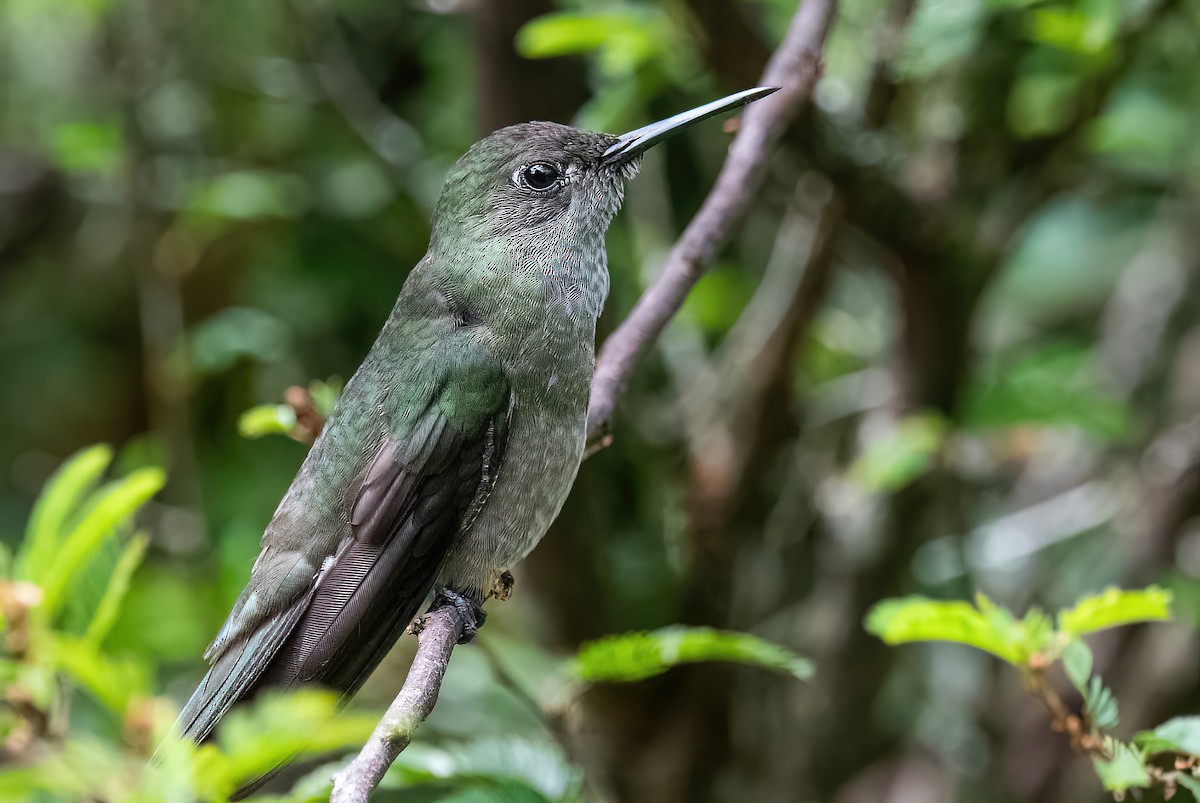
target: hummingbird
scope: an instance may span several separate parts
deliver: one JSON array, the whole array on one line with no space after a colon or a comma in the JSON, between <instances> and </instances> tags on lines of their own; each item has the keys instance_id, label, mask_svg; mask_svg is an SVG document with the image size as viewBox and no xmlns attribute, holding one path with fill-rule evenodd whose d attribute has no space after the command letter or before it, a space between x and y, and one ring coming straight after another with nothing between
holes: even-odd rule
<instances>
[{"instance_id":1,"label":"hummingbird","mask_svg":"<svg viewBox=\"0 0 1200 803\"><path fill-rule=\"evenodd\" d=\"M484 618L483 603L516 563L534 548L562 507L582 459L598 319L610 286L604 237L646 150L698 122L765 97L776 89L763 86L734 94L617 137L544 121L504 127L476 143L452 167L435 208L428 251L408 275L382 331L343 393L266 528L249 580L205 655L210 667L182 711L177 725L183 737L204 742L230 709L265 689L317 684L349 697L356 692L432 595L438 593L464 613L463 641L471 639Z\"/></svg>"}]
</instances>

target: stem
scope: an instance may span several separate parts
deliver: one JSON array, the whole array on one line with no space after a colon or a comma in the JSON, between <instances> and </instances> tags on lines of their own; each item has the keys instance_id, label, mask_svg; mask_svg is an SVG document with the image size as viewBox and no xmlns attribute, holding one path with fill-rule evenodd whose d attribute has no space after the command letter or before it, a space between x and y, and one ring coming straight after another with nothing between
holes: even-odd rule
<instances>
[{"instance_id":1,"label":"stem","mask_svg":"<svg viewBox=\"0 0 1200 803\"><path fill-rule=\"evenodd\" d=\"M433 710L453 651L462 633L463 619L455 607L447 602L427 613L418 635L418 648L404 684L367 742L354 760L334 776L331 803L364 803L400 753L408 746L417 729Z\"/></svg>"}]
</instances>

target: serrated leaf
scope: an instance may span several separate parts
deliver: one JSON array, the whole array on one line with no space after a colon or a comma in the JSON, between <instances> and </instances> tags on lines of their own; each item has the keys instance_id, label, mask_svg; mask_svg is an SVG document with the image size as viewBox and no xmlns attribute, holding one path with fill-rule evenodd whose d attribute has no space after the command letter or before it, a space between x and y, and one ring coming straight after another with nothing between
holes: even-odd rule
<instances>
[{"instance_id":1,"label":"serrated leaf","mask_svg":"<svg viewBox=\"0 0 1200 803\"><path fill-rule=\"evenodd\" d=\"M1091 675L1093 664L1093 655L1089 647L1080 640L1071 640L1063 651L1062 660L1064 670L1068 678L1081 694L1086 696L1088 688L1088 681Z\"/></svg>"},{"instance_id":2,"label":"serrated leaf","mask_svg":"<svg viewBox=\"0 0 1200 803\"><path fill-rule=\"evenodd\" d=\"M584 645L567 666L571 675L585 683L638 681L662 673L679 664L713 661L730 661L789 673L800 679L812 677L811 663L780 646L748 634L704 628L671 627L651 632L636 632L612 636Z\"/></svg>"},{"instance_id":3,"label":"serrated leaf","mask_svg":"<svg viewBox=\"0 0 1200 803\"><path fill-rule=\"evenodd\" d=\"M1076 636L1137 622L1158 621L1168 621L1170 617L1171 592L1156 586L1152 586L1143 590L1125 590L1110 588L1099 594L1083 598L1071 608L1060 611L1057 618L1059 629L1070 636Z\"/></svg>"},{"instance_id":4,"label":"serrated leaf","mask_svg":"<svg viewBox=\"0 0 1200 803\"><path fill-rule=\"evenodd\" d=\"M52 563L46 571L43 584L44 594L42 612L49 620L61 609L71 582L107 539L113 537L121 526L126 524L143 505L165 485L166 475L160 468L142 468L123 478L109 483L93 495L80 521L65 538Z\"/></svg>"},{"instance_id":5,"label":"serrated leaf","mask_svg":"<svg viewBox=\"0 0 1200 803\"><path fill-rule=\"evenodd\" d=\"M1127 745L1119 742L1113 742L1111 759L1092 758L1096 773L1106 790L1120 793L1132 788L1145 788L1150 785L1151 779L1141 756Z\"/></svg>"},{"instance_id":6,"label":"serrated leaf","mask_svg":"<svg viewBox=\"0 0 1200 803\"><path fill-rule=\"evenodd\" d=\"M96 445L75 453L48 479L34 506L17 559L14 573L16 578L37 582L41 581L61 542L67 522L95 487L113 459L113 450L108 445Z\"/></svg>"},{"instance_id":7,"label":"serrated leaf","mask_svg":"<svg viewBox=\"0 0 1200 803\"><path fill-rule=\"evenodd\" d=\"M1200 716L1179 716L1171 719L1159 725L1152 731L1140 732L1133 741L1149 753L1170 752L1200 757Z\"/></svg>"},{"instance_id":8,"label":"serrated leaf","mask_svg":"<svg viewBox=\"0 0 1200 803\"><path fill-rule=\"evenodd\" d=\"M877 604L868 614L865 623L866 629L889 644L935 641L944 641L963 644L986 651L1012 664L1023 665L1033 655L1046 647L1053 635L1047 619L1040 611L1033 610L1022 621L1017 619L979 594L976 607L964 601L937 601L918 596L887 600Z\"/></svg>"},{"instance_id":9,"label":"serrated leaf","mask_svg":"<svg viewBox=\"0 0 1200 803\"><path fill-rule=\"evenodd\" d=\"M1103 685L1102 679L1098 676L1092 676L1085 692L1085 711L1094 726L1102 730L1107 730L1116 726L1119 722L1119 711L1117 702L1115 697L1109 689Z\"/></svg>"}]
</instances>

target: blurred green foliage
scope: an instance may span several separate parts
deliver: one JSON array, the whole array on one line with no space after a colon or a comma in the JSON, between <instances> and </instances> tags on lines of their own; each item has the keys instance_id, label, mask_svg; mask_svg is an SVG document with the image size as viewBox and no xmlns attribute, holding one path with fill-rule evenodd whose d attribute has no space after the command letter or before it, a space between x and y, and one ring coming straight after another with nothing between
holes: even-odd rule
<instances>
[{"instance_id":1,"label":"blurred green foliage","mask_svg":"<svg viewBox=\"0 0 1200 803\"><path fill-rule=\"evenodd\" d=\"M1165 722L1156 738L1123 733L1097 768L1110 788L1138 787L1147 766L1195 753L1187 714L1200 696L1200 478L1200 287L1195 228L1200 192L1200 8L1191 0L842 0L830 32L813 103L787 132L743 226L637 372L613 422L614 444L585 463L557 528L520 568L515 600L496 608L475 649L458 650L437 710L380 790L380 800L888 800L908 795L939 803L1043 803L1100 799L1103 790L1060 733L1036 728L982 653L889 648L860 626L878 601L917 595L925 602L874 610L895 637L952 637L1020 662L1068 640L1060 658L1079 690L1066 704L1100 725ZM367 350L428 239L430 216L448 166L483 133L523 119L553 119L617 133L754 83L797 9L796 0L418 0L409 4L365 0L8 0L0 3L0 571L4 578L5 688L24 690L1 707L4 799L42 783L63 799L103 788L112 800L224 793L251 769L218 747L206 775L187 754L172 772L138 769L203 670L199 657L246 580L263 529L303 457L313 426ZM649 153L608 238L612 287L601 338L626 315L711 185L729 138L715 122ZM382 710L404 675L403 645L366 686L348 721ZM1099 588L1167 586L1182 624L1110 628L1124 617L1158 619L1162 596L1109 601ZM325 795L331 767L316 767L292 785L293 800ZM824 229L831 239L826 282L805 283ZM645 676L639 683L575 685L586 655L597 677ZM30 737L32 710L55 711L45 741ZM796 654L810 655L818 671L803 685ZM950 603L981 589L994 604ZM267 733L283 704L256 715ZM1095 656L1077 636L1098 627ZM52 744L44 764L29 751Z\"/></svg>"},{"instance_id":2,"label":"blurred green foliage","mask_svg":"<svg viewBox=\"0 0 1200 803\"><path fill-rule=\"evenodd\" d=\"M0 770L0 791L6 800L118 799L132 801L225 801L241 786L290 761L361 747L379 719L375 713L340 713L337 695L317 690L266 694L224 718L213 741L200 746L179 739L170 724L175 717L173 703L153 696L153 663L107 652L104 643L147 547L146 534L131 532L133 515L163 487L166 477L160 468L142 468L99 486L114 457L110 447L98 445L77 453L54 474L36 504L16 559L3 561L11 573L0 577L0 691L8 702L0 722L0 737L12 753L32 753L26 767ZM581 774L550 742L508 738L472 740L456 752L417 749L400 761L384 788L433 787L436 800L575 801L582 795ZM569 705L595 683L640 681L682 663L729 661L810 677L810 665L785 649L747 634L678 627L657 632L616 635L584 646L576 657L555 663L556 682L542 685L544 709ZM301 780L283 800L328 799L332 770L321 768ZM75 713L81 691L101 706L105 730L83 733L76 730ZM103 593L93 602L80 592L84 572L103 579ZM84 632L74 633L63 610L67 603L88 620ZM324 384L313 386L313 397L325 408L332 392ZM102 546L123 538L126 543L108 560ZM555 699L546 692L561 694L573 682L568 699Z\"/></svg>"},{"instance_id":3,"label":"blurred green foliage","mask_svg":"<svg viewBox=\"0 0 1200 803\"><path fill-rule=\"evenodd\" d=\"M730 661L782 671L801 679L808 679L813 674L811 664L779 646L747 634L722 632L704 628L673 627L651 633L635 633L613 636L584 645L571 664L570 674L587 683L640 680L658 675L679 664L707 661Z\"/></svg>"},{"instance_id":4,"label":"blurred green foliage","mask_svg":"<svg viewBox=\"0 0 1200 803\"><path fill-rule=\"evenodd\" d=\"M1130 789L1160 788L1170 798L1177 789L1200 792L1200 717L1175 717L1151 731L1139 732L1130 743L1119 741L1108 733L1119 724L1118 700L1093 671L1093 654L1079 636L1138 622L1169 621L1171 593L1153 587L1143 590L1108 589L1102 594L1086 597L1052 619L1035 607L1020 619L979 594L974 606L964 602L941 602L915 597L887 600L876 605L865 620L866 629L891 645L929 641L950 641L972 646L1001 658L1021 671L1028 687L1044 701L1058 729L1069 733L1075 746L1090 755L1097 775L1105 789L1122 796ZM1057 663L1083 699L1082 719L1069 713L1045 677L1048 670Z\"/></svg>"}]
</instances>

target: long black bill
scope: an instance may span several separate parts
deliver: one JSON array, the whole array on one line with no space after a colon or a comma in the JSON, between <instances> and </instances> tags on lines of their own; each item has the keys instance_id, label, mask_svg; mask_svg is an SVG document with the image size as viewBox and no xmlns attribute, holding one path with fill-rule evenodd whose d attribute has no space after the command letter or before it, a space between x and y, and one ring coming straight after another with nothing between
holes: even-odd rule
<instances>
[{"instance_id":1,"label":"long black bill","mask_svg":"<svg viewBox=\"0 0 1200 803\"><path fill-rule=\"evenodd\" d=\"M602 160L606 162L622 162L631 161L651 147L705 119L740 107L765 97L777 91L779 87L755 87L720 99L651 124L622 135L603 155Z\"/></svg>"}]
</instances>

